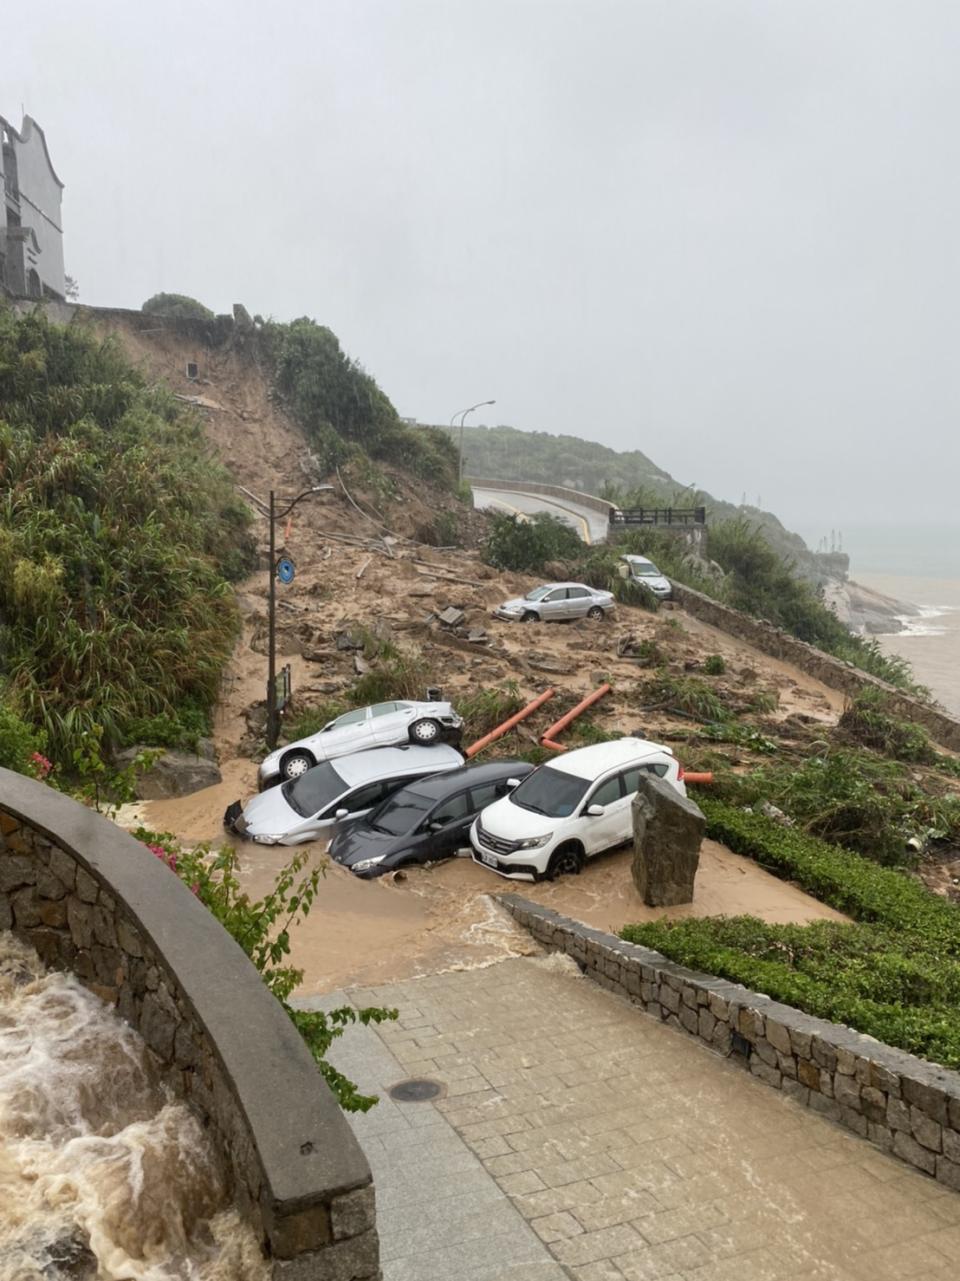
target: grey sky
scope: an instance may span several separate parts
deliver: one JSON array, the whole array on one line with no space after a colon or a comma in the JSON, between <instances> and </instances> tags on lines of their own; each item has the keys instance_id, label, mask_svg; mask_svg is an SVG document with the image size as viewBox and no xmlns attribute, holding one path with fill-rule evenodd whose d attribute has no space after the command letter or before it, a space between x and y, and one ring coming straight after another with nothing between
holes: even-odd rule
<instances>
[{"instance_id":1,"label":"grey sky","mask_svg":"<svg viewBox=\"0 0 960 1281\"><path fill-rule=\"evenodd\" d=\"M159 288L191 293L219 311L236 301L281 319L306 313L331 326L407 415L438 422L475 400L497 397L490 422L581 435L618 448L641 448L677 476L737 502L744 490L809 535L834 526L899 520L904 502L924 521L956 520L960 191L958 156L960 8L953 0L439 0L208 0L202 3L37 0L5 29L0 54L0 112L18 121L21 101L46 129L54 163L65 183L66 262L88 303L136 306Z\"/></svg>"}]
</instances>

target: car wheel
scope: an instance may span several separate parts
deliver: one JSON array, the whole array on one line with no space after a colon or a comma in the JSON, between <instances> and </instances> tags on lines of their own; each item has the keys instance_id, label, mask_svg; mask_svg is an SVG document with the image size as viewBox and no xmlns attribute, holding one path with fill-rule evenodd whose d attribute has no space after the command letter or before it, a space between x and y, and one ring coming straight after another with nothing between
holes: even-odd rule
<instances>
[{"instance_id":1,"label":"car wheel","mask_svg":"<svg viewBox=\"0 0 960 1281\"><path fill-rule=\"evenodd\" d=\"M281 775L284 780L298 779L317 763L309 752L303 751L294 751L284 757L281 763Z\"/></svg>"},{"instance_id":2,"label":"car wheel","mask_svg":"<svg viewBox=\"0 0 960 1281\"><path fill-rule=\"evenodd\" d=\"M557 849L550 858L546 874L546 879L553 880L560 876L579 874L584 864L584 855L582 850L577 844L568 844Z\"/></svg>"},{"instance_id":3,"label":"car wheel","mask_svg":"<svg viewBox=\"0 0 960 1281\"><path fill-rule=\"evenodd\" d=\"M526 611L519 620L524 623L540 622L539 616L535 611Z\"/></svg>"},{"instance_id":4,"label":"car wheel","mask_svg":"<svg viewBox=\"0 0 960 1281\"><path fill-rule=\"evenodd\" d=\"M604 616L604 612L602 608L598 606L592 606L587 613L587 618L593 620L602 620Z\"/></svg>"},{"instance_id":5,"label":"car wheel","mask_svg":"<svg viewBox=\"0 0 960 1281\"><path fill-rule=\"evenodd\" d=\"M409 736L412 742L424 745L432 744L438 740L441 732L439 724L435 720L425 719L416 720L410 727Z\"/></svg>"}]
</instances>

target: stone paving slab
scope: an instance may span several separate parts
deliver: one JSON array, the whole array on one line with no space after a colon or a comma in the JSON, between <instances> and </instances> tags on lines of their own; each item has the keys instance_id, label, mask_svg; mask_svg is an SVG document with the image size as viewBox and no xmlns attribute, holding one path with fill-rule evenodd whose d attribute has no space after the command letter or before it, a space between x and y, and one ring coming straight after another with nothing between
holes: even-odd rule
<instances>
[{"instance_id":1,"label":"stone paving slab","mask_svg":"<svg viewBox=\"0 0 960 1281\"><path fill-rule=\"evenodd\" d=\"M570 1276L443 1114L432 1102L398 1103L387 1096L385 1089L412 1074L371 1027L351 1027L335 1045L330 1060L368 1093L380 1094L380 1102L368 1113L348 1116L373 1171L384 1281L567 1281ZM350 1003L344 992L295 1002L303 1009L325 1009ZM448 1089L455 1089L457 1077L453 1068ZM411 1022L416 1025L417 1011L410 1008ZM365 997L356 1004L372 1004Z\"/></svg>"},{"instance_id":2,"label":"stone paving slab","mask_svg":"<svg viewBox=\"0 0 960 1281\"><path fill-rule=\"evenodd\" d=\"M382 1104L354 1127L375 1171L388 1281L428 1281L445 1277L573 1278L579 1281L956 1281L960 1274L960 1196L767 1087L734 1065L583 978L568 958L511 959L484 969L450 973L350 993L356 1004L388 1004L400 1009L400 1021L346 1034L335 1058L344 1071L380 1083L413 1074L433 1077L446 1084L446 1096L431 1105ZM442 1123L455 1130L474 1163L462 1161ZM428 1201L421 1221L409 1210ZM430 1248L432 1226L445 1234ZM518 1230L517 1216L529 1225L527 1237ZM487 1213L474 1214L478 1194Z\"/></svg>"}]
</instances>

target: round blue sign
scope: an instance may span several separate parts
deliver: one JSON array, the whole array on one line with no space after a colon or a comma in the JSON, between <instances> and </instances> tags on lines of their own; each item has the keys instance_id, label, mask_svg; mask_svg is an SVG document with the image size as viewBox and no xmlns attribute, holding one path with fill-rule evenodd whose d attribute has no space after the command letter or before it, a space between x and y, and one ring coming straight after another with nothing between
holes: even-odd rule
<instances>
[{"instance_id":1,"label":"round blue sign","mask_svg":"<svg viewBox=\"0 0 960 1281\"><path fill-rule=\"evenodd\" d=\"M295 567L293 562L287 558L282 558L277 562L276 573L277 577L282 583L287 584L291 583L294 579L295 575Z\"/></svg>"}]
</instances>

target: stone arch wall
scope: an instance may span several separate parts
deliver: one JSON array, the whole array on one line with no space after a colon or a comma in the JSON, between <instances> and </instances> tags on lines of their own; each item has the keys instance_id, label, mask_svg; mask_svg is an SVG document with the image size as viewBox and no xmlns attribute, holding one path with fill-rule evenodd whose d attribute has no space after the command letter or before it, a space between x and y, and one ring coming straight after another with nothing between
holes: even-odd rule
<instances>
[{"instance_id":1,"label":"stone arch wall","mask_svg":"<svg viewBox=\"0 0 960 1281\"><path fill-rule=\"evenodd\" d=\"M347 1278L358 1281L379 1277L379 1252L370 1169L356 1139L293 1025L239 947L191 893L157 858L121 829L66 796L34 780L0 769L0 929L11 929L35 948L49 966L70 970L138 1030L161 1062L167 1077L208 1127L231 1175L235 1199L259 1236L277 1279Z\"/></svg>"}]
</instances>

